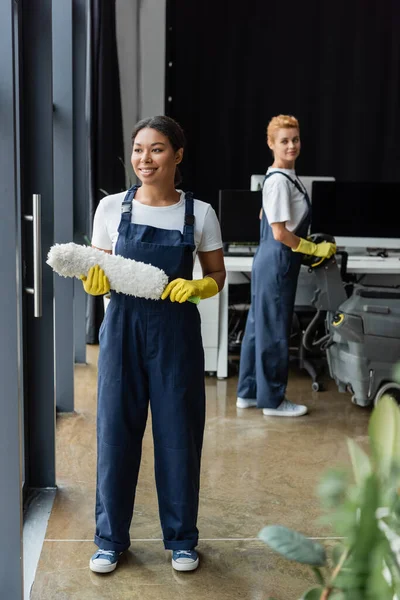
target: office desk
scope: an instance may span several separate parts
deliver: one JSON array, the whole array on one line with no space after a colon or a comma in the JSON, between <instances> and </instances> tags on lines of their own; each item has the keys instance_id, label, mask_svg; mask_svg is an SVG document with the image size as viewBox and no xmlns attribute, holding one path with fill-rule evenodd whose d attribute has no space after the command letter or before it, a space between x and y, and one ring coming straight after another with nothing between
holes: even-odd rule
<instances>
[{"instance_id":1,"label":"office desk","mask_svg":"<svg viewBox=\"0 0 400 600\"><path fill-rule=\"evenodd\" d=\"M228 256L224 258L227 275L225 285L219 296L218 340L217 377L221 379L228 377L228 304L229 274L236 272L251 272L253 257L238 257ZM347 272L361 275L386 276L399 276L399 280L395 282L400 284L400 259L396 257L385 258L365 256L353 256L349 255L348 259L347 268Z\"/></svg>"},{"instance_id":2,"label":"office desk","mask_svg":"<svg viewBox=\"0 0 400 600\"><path fill-rule=\"evenodd\" d=\"M205 353L205 372L216 373L218 378L223 379L228 376L228 292L233 273L251 273L253 257L241 257L227 256L224 258L227 275L224 289L216 296L199 303L199 310L201 315L203 344ZM396 257L383 258L375 257L349 256L347 268L348 272L360 275L369 275L374 277L373 285L378 285L383 276L389 276L392 285L396 284L400 285L400 259ZM196 261L194 272L194 278L202 278L201 265ZM108 299L104 298L105 310L108 305Z\"/></svg>"}]
</instances>

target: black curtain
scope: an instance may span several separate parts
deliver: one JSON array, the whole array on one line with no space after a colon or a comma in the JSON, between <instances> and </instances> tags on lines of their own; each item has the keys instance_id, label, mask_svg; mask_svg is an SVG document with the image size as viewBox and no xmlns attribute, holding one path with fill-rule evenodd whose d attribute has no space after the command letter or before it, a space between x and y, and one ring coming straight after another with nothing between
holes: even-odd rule
<instances>
[{"instance_id":1,"label":"black curtain","mask_svg":"<svg viewBox=\"0 0 400 600\"><path fill-rule=\"evenodd\" d=\"M200 0L167 0L166 113L179 121L185 130L188 140L188 148L182 167L185 189L192 189L198 197L217 206L218 189L229 188L249 189L250 174L264 172L272 160L264 139L266 126L272 116L282 113L295 115L301 124L302 152L296 167L300 175L329 175L341 180L367 181L400 180L400 3L396 0L339 0L335 2L320 0L273 2L269 0L235 3Z\"/></svg>"},{"instance_id":2,"label":"black curtain","mask_svg":"<svg viewBox=\"0 0 400 600\"><path fill-rule=\"evenodd\" d=\"M100 200L107 194L117 193L125 189L125 173L122 160L124 155L121 103L116 34L115 0L90 0L88 42L89 57L88 66L88 92L87 103L89 127L89 158L90 220L92 224L95 211ZM87 343L98 343L98 331L104 315L103 297L88 296Z\"/></svg>"}]
</instances>

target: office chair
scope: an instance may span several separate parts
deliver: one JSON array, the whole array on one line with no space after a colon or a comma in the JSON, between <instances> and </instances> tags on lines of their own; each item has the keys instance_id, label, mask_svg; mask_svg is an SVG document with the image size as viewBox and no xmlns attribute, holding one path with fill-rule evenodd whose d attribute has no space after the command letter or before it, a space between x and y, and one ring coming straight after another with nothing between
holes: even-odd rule
<instances>
[{"instance_id":1,"label":"office chair","mask_svg":"<svg viewBox=\"0 0 400 600\"><path fill-rule=\"evenodd\" d=\"M318 349L311 351L306 350L303 344L303 339L304 333L316 314L316 310L312 301L316 291L316 280L309 274L307 266L302 265L300 270L297 287L291 333L289 346L290 350L289 356L291 361L295 363L298 368L306 370L312 380L312 390L317 391L322 390L322 385L319 378L322 373L326 360L324 352ZM321 323L315 333L319 335L324 335L324 324Z\"/></svg>"},{"instance_id":2,"label":"office chair","mask_svg":"<svg viewBox=\"0 0 400 600\"><path fill-rule=\"evenodd\" d=\"M325 353L318 349L311 351L306 350L303 344L304 333L314 317L317 311L312 307L296 305L293 316L289 347L289 360L295 363L297 367L307 372L312 380L311 389L316 392L324 390L322 384L319 379L326 363ZM320 326L316 331L316 337L321 336L325 333L323 321Z\"/></svg>"}]
</instances>

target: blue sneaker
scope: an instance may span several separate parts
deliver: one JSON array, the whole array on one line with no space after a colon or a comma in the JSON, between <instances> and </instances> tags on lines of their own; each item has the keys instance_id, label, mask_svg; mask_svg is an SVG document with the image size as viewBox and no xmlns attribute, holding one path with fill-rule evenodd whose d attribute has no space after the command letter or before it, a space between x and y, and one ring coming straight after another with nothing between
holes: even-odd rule
<instances>
[{"instance_id":1,"label":"blue sneaker","mask_svg":"<svg viewBox=\"0 0 400 600\"><path fill-rule=\"evenodd\" d=\"M119 552L99 549L91 558L89 564L91 571L99 573L108 573L114 571L117 566L118 561L120 554Z\"/></svg>"},{"instance_id":2,"label":"blue sneaker","mask_svg":"<svg viewBox=\"0 0 400 600\"><path fill-rule=\"evenodd\" d=\"M198 554L195 550L174 550L172 556L172 565L175 570L180 571L190 571L194 570L198 567L199 563L199 559Z\"/></svg>"}]
</instances>

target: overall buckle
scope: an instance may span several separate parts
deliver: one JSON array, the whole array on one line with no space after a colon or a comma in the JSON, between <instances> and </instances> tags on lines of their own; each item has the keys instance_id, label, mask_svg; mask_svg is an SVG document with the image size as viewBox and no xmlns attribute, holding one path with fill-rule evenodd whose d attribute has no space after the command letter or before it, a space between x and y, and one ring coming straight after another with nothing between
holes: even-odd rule
<instances>
[{"instance_id":1,"label":"overall buckle","mask_svg":"<svg viewBox=\"0 0 400 600\"><path fill-rule=\"evenodd\" d=\"M121 206L121 213L131 212L132 210L132 203L130 202L125 203L123 202Z\"/></svg>"}]
</instances>

